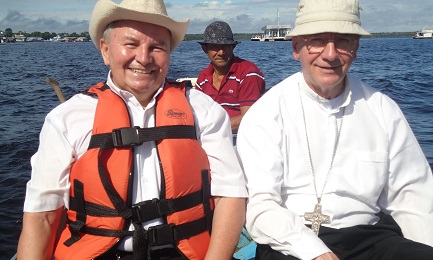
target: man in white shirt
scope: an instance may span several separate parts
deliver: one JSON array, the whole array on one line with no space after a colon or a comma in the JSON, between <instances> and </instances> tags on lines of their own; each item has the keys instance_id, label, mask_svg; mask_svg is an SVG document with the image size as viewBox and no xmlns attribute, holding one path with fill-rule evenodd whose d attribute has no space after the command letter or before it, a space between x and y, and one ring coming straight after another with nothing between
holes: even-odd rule
<instances>
[{"instance_id":1,"label":"man in white shirt","mask_svg":"<svg viewBox=\"0 0 433 260\"><path fill-rule=\"evenodd\" d=\"M369 35L360 25L358 0L301 0L296 17L296 25L291 33L294 58L300 61L302 70L273 87L253 105L243 119L238 133L237 148L246 177L249 196L247 207L246 228L258 245L256 253L256 259L433 259L433 181L431 169L417 141L397 104L388 97L346 73L357 54L360 37Z\"/></svg>"},{"instance_id":2,"label":"man in white shirt","mask_svg":"<svg viewBox=\"0 0 433 260\"><path fill-rule=\"evenodd\" d=\"M178 259L231 259L244 222L246 193L244 177L233 148L230 121L225 111L207 95L181 84L170 83L165 79L169 66L170 54L183 40L189 21L178 22L167 16L163 0L124 0L119 4L104 0L96 2L90 23L90 34L95 45L101 52L104 62L110 69L106 83L101 83L89 89L86 94L78 94L51 111L47 116L41 132L39 149L32 159L32 177L28 183L24 208L23 228L18 247L18 259L50 259L54 253L56 259ZM60 238L55 238L64 208L67 208L67 226L61 232Z\"/></svg>"}]
</instances>

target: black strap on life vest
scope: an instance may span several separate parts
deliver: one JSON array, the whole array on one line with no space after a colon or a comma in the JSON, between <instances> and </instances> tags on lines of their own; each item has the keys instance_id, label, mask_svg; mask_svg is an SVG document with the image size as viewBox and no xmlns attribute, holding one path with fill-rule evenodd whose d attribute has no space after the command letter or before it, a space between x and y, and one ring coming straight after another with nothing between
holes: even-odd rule
<instances>
[{"instance_id":1,"label":"black strap on life vest","mask_svg":"<svg viewBox=\"0 0 433 260\"><path fill-rule=\"evenodd\" d=\"M124 215L134 223L137 231L117 230L112 230L89 227L85 225L87 215L99 217L115 217L120 215L116 209L84 201L83 185L80 181L76 180L74 182L75 197L70 197L70 210L77 211L77 221L68 220L69 228L72 235L64 244L69 247L80 239L80 233L84 233L99 236L119 237L134 236L136 231L141 232L141 240L145 240L147 245L145 252L148 247L170 244L176 244L176 242L207 231L210 233L211 229L213 213L211 209L210 200L211 196L208 170L202 170L202 181L203 185L202 190L174 199L155 199L141 202L133 205L129 212ZM205 213L205 217L180 225L164 224L152 227L147 230L142 229L141 223L157 218L163 217L167 215L193 207L199 204L203 204Z\"/></svg>"},{"instance_id":2,"label":"black strap on life vest","mask_svg":"<svg viewBox=\"0 0 433 260\"><path fill-rule=\"evenodd\" d=\"M101 147L105 149L114 148L118 148L136 146L140 145L145 142L162 140L165 139L197 139L195 127L187 125L172 125L168 126L163 126L148 128L132 127L128 127L113 129L111 133L96 134L91 137L88 149Z\"/></svg>"},{"instance_id":3,"label":"black strap on life vest","mask_svg":"<svg viewBox=\"0 0 433 260\"><path fill-rule=\"evenodd\" d=\"M202 181L202 190L198 191L202 199L199 203L203 205L205 215L203 218L176 226L172 224L165 224L153 227L146 231L141 224L133 221L134 228L133 239L133 249L134 259L150 259L150 249L154 244L156 240L159 245L170 244L175 245L176 241L179 236L186 238L208 231L210 234L212 223L213 213L210 202L211 197L209 177L209 172L207 169L201 171ZM147 212L154 212L157 205L154 200L151 203L141 204L139 208L140 215ZM188 200L193 197L197 198L197 192L168 201L184 202L184 205L188 204ZM181 226L186 228L179 231L175 228ZM149 230L154 237L149 237ZM183 235L178 232L186 232Z\"/></svg>"},{"instance_id":4,"label":"black strap on life vest","mask_svg":"<svg viewBox=\"0 0 433 260\"><path fill-rule=\"evenodd\" d=\"M175 199L154 199L145 201L132 205L131 210L131 220L138 223L145 222L154 219L163 217L170 214L188 209L203 203L203 204L210 199L210 186L208 186L209 181L206 179L206 185L204 185L204 189ZM79 212L85 212L86 215L96 217L113 217L120 216L116 209L85 201L82 196L75 195L75 197L70 197L69 208L72 210Z\"/></svg>"},{"instance_id":5,"label":"black strap on life vest","mask_svg":"<svg viewBox=\"0 0 433 260\"><path fill-rule=\"evenodd\" d=\"M149 227L145 232L145 239L148 240L149 246L159 246L169 244L176 244L176 242L190 237L201 233L207 231L207 221L205 217L199 219L179 225L167 224L158 225ZM128 236L133 236L135 231L121 230L112 230L99 228L95 228L83 225L80 229L79 232L97 236L118 237L120 238ZM69 225L73 225L75 223L68 219L67 222ZM69 246L73 244L68 245L65 241L65 245Z\"/></svg>"},{"instance_id":6,"label":"black strap on life vest","mask_svg":"<svg viewBox=\"0 0 433 260\"><path fill-rule=\"evenodd\" d=\"M73 209L77 212L76 221L72 222L69 221L69 217L66 222L70 222L69 224L69 228L72 236L63 243L67 246L70 246L76 242L81 239L79 232L83 227L85 227L86 220L85 209L84 203L78 203L78 204L74 206L77 208ZM83 184L83 183L77 180L74 180L74 194L78 201L84 201Z\"/></svg>"}]
</instances>

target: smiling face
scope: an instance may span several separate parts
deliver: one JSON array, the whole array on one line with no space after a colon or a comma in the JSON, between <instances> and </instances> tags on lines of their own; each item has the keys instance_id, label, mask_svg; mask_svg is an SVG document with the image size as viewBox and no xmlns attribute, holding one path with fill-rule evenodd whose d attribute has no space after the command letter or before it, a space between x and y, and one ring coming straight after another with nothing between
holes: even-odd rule
<instances>
[{"instance_id":1,"label":"smiling face","mask_svg":"<svg viewBox=\"0 0 433 260\"><path fill-rule=\"evenodd\" d=\"M352 63L356 57L356 52L358 48L358 44L359 36L355 35L344 35L332 33L323 33L315 35L297 36L292 38L293 53L293 57L301 62L303 75L307 84L320 96L329 99L339 96L344 90L344 79ZM311 37L321 39L325 44L323 51L320 53L312 53L307 49L309 42L305 39L311 39ZM353 47L354 50L350 53L338 51L339 46L335 44L349 39L354 40L355 43Z\"/></svg>"},{"instance_id":2,"label":"smiling face","mask_svg":"<svg viewBox=\"0 0 433 260\"><path fill-rule=\"evenodd\" d=\"M144 108L149 103L157 89L161 86L168 71L170 60L170 47L171 35L168 29L157 25L129 20L115 22L108 28L100 42L101 53L105 64L110 67L112 80L116 86L133 94Z\"/></svg>"}]
</instances>

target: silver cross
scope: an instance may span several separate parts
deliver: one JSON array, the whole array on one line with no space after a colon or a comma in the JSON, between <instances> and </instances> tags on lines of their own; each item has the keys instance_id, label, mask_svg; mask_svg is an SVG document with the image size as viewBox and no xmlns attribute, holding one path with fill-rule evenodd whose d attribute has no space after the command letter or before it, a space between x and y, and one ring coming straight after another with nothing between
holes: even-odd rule
<instances>
[{"instance_id":1,"label":"silver cross","mask_svg":"<svg viewBox=\"0 0 433 260\"><path fill-rule=\"evenodd\" d=\"M314 211L312 212L306 212L304 215L305 220L311 221L312 224L311 228L316 234L317 236L319 233L320 225L323 223L330 223L330 217L327 215L322 214L321 210L321 206L320 201L315 205Z\"/></svg>"}]
</instances>

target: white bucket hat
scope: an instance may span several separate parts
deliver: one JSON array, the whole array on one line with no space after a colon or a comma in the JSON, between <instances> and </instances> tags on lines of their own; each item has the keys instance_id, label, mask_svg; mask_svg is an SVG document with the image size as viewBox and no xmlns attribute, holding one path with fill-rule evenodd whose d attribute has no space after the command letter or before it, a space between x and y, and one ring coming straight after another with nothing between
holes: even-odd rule
<instances>
[{"instance_id":1,"label":"white bucket hat","mask_svg":"<svg viewBox=\"0 0 433 260\"><path fill-rule=\"evenodd\" d=\"M361 28L360 13L360 8L357 0L301 0L299 4L296 16L295 28L289 33L289 36L307 35L328 32L346 34L355 34L363 36L370 36L370 33Z\"/></svg>"},{"instance_id":2,"label":"white bucket hat","mask_svg":"<svg viewBox=\"0 0 433 260\"><path fill-rule=\"evenodd\" d=\"M171 51L173 51L180 43L183 39L189 24L189 18L182 22L176 21L168 17L165 5L163 0L124 0L118 5L109 0L99 0L94 7L89 26L89 33L91 38L98 50L100 50L99 41L103 36L104 31L110 23L120 20L131 20L149 23L161 26L167 28L171 33Z\"/></svg>"}]
</instances>

